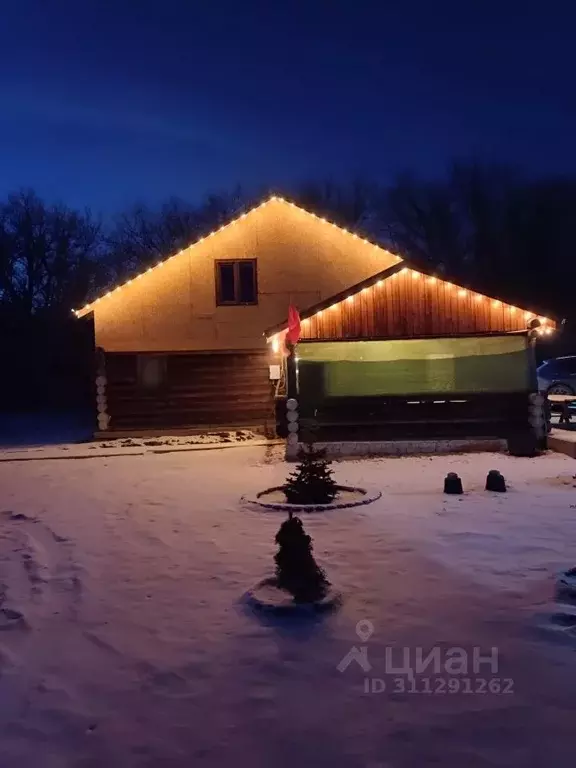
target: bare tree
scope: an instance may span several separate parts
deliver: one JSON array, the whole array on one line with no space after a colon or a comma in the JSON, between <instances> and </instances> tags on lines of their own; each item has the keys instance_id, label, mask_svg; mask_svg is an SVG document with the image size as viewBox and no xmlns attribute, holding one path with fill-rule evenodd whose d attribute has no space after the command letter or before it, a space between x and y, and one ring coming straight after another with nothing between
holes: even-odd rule
<instances>
[{"instance_id":1,"label":"bare tree","mask_svg":"<svg viewBox=\"0 0 576 768\"><path fill-rule=\"evenodd\" d=\"M32 190L10 194L7 201L0 206L0 301L11 308L12 312L26 316L49 310L70 309L96 290L105 281L100 223L94 220L89 211L80 213L61 205L47 206Z\"/></svg>"},{"instance_id":2,"label":"bare tree","mask_svg":"<svg viewBox=\"0 0 576 768\"><path fill-rule=\"evenodd\" d=\"M503 294L533 306L535 302L569 315L574 314L572 297L576 268L573 241L573 222L576 216L576 179L528 179L508 167L482 166L477 163L454 163L445 178L437 181L424 181L413 176L403 176L389 188L383 200L380 216L395 251L420 264L442 270L465 282L469 281L497 296Z\"/></svg>"},{"instance_id":3,"label":"bare tree","mask_svg":"<svg viewBox=\"0 0 576 768\"><path fill-rule=\"evenodd\" d=\"M108 238L109 254L109 263L114 272L121 277L150 265L186 247L203 234L221 225L234 216L243 204L242 189L238 188L229 194L210 194L199 205L194 205L175 197L171 198L157 208L152 208L143 204L138 204L118 217L115 225Z\"/></svg>"},{"instance_id":4,"label":"bare tree","mask_svg":"<svg viewBox=\"0 0 576 768\"><path fill-rule=\"evenodd\" d=\"M324 215L338 224L357 231L371 231L379 229L375 217L375 211L379 207L378 203L382 195L382 189L376 184L361 180L356 180L347 184L340 184L330 180L320 182L309 181L302 184L296 191L296 200L305 207L320 215Z\"/></svg>"}]
</instances>

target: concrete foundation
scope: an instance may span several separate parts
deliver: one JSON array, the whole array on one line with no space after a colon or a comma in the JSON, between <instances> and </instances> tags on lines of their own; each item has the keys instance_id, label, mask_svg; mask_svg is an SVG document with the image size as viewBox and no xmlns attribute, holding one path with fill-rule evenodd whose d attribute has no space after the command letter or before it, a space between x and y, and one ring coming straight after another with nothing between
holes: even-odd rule
<instances>
[{"instance_id":1,"label":"concrete foundation","mask_svg":"<svg viewBox=\"0 0 576 768\"><path fill-rule=\"evenodd\" d=\"M552 429L547 441L549 449L562 453L576 459L576 431L563 430L559 429Z\"/></svg>"},{"instance_id":2,"label":"concrete foundation","mask_svg":"<svg viewBox=\"0 0 576 768\"><path fill-rule=\"evenodd\" d=\"M328 456L335 458L370 456L395 456L425 454L492 451L498 452L507 450L507 445L505 440L497 438L473 438L469 439L374 441L346 441L314 444L315 448L325 448ZM286 446L286 460L295 460L301 444L291 445Z\"/></svg>"}]
</instances>

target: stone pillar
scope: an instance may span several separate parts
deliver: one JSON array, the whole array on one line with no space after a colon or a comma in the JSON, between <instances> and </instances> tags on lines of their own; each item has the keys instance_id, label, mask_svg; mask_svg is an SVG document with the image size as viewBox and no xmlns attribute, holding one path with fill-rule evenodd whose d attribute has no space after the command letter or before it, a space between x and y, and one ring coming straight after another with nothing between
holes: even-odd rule
<instances>
[{"instance_id":1,"label":"stone pillar","mask_svg":"<svg viewBox=\"0 0 576 768\"><path fill-rule=\"evenodd\" d=\"M296 460L299 446L299 429L300 427L299 420L298 401L293 397L289 397L286 402L287 414L286 412L288 434L286 448L286 460Z\"/></svg>"},{"instance_id":2,"label":"stone pillar","mask_svg":"<svg viewBox=\"0 0 576 768\"><path fill-rule=\"evenodd\" d=\"M529 395L528 418L531 428L537 440L538 447L542 449L546 448L548 430L546 408L546 399L543 394L536 392Z\"/></svg>"},{"instance_id":3,"label":"stone pillar","mask_svg":"<svg viewBox=\"0 0 576 768\"><path fill-rule=\"evenodd\" d=\"M97 419L98 427L99 431L108 431L110 421L110 417L108 413L107 394L107 384L105 355L103 350L100 347L97 351L96 366L96 397Z\"/></svg>"}]
</instances>

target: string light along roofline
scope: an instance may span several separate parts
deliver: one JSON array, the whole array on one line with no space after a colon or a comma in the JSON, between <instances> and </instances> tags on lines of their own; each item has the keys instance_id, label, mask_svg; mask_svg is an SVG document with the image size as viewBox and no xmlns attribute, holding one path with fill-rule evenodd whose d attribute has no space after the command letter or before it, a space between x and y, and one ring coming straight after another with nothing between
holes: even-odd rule
<instances>
[{"instance_id":1,"label":"string light along roofline","mask_svg":"<svg viewBox=\"0 0 576 768\"><path fill-rule=\"evenodd\" d=\"M310 211L283 197L277 195L273 195L249 210L244 212L225 224L205 235L179 251L122 283L80 308L71 310L76 317L80 318L92 311L99 303L115 296L124 288L161 268L167 263L200 244L220 233L234 226L256 212L273 203L281 203L297 210L304 214L339 230L356 240L394 257L398 263L402 258L387 251L379 245L333 222Z\"/></svg>"}]
</instances>

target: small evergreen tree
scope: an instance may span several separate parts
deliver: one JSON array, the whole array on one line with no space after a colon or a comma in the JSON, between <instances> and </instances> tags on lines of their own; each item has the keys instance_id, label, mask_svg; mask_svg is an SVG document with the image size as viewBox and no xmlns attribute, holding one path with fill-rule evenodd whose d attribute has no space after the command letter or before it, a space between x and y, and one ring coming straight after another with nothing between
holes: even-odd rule
<instances>
[{"instance_id":1,"label":"small evergreen tree","mask_svg":"<svg viewBox=\"0 0 576 768\"><path fill-rule=\"evenodd\" d=\"M298 456L300 463L296 466L296 470L288 477L284 490L288 502L296 504L327 504L333 501L337 494L337 485L332 476L334 472L329 468L331 463L326 457L326 449L315 449L311 442L300 449Z\"/></svg>"},{"instance_id":2,"label":"small evergreen tree","mask_svg":"<svg viewBox=\"0 0 576 768\"><path fill-rule=\"evenodd\" d=\"M305 533L302 522L298 517L293 517L290 511L288 520L283 522L275 538L279 548L275 556L277 585L281 589L288 591L294 598L295 602L311 602L321 599L326 593L329 583L324 572L316 563L312 553L312 541L310 536Z\"/></svg>"}]
</instances>

